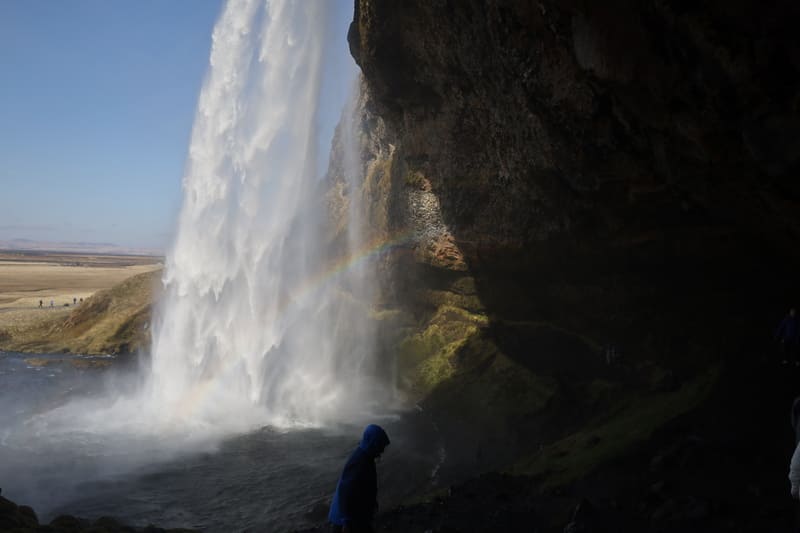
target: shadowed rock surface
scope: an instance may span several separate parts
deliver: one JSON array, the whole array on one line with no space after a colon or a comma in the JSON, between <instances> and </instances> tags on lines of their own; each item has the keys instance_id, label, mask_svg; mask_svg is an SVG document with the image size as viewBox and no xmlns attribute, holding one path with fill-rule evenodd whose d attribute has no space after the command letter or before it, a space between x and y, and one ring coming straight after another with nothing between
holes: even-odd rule
<instances>
[{"instance_id":1,"label":"shadowed rock surface","mask_svg":"<svg viewBox=\"0 0 800 533\"><path fill-rule=\"evenodd\" d=\"M376 314L387 359L398 358L398 384L435 419L445 437L448 456L441 473L456 489L382 517L381 527L399 531L484 531L493 512L523 516L515 527L554 531L595 531L609 523L614 531L786 531L795 520L786 477L792 442L786 414L796 393L797 370L781 366L771 332L798 296L798 172L800 43L794 28L800 9L795 2L641 2L523 1L482 2L359 0L347 40L364 76L357 118L365 176L361 190L348 190L333 172L329 177L334 219L347 209L349 194L366 196L365 223L375 239L396 244L381 257L382 302ZM481 491L514 493L511 507L492 504L485 509L460 496L463 485L482 498ZM510 471L514 478L465 478L494 470ZM584 498L593 512L574 512Z\"/></svg>"}]
</instances>

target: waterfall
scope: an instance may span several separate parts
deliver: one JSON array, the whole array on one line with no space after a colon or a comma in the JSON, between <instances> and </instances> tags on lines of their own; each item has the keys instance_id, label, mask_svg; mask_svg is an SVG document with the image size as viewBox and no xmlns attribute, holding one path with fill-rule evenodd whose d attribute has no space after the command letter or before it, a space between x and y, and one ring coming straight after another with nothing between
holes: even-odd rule
<instances>
[{"instance_id":1,"label":"waterfall","mask_svg":"<svg viewBox=\"0 0 800 533\"><path fill-rule=\"evenodd\" d=\"M167 257L164 279L165 291L155 324L148 395L163 421L184 421L243 430L256 424L314 424L357 416L380 396L371 376L372 336L366 323L369 277L364 263L352 260L362 243L356 209L351 208L346 251L337 263L326 255L324 238L327 219L319 181L317 137L321 90L324 85L327 22L337 4L321 0L232 0L227 3L214 30L209 70L199 100L183 183L184 198L174 245ZM358 165L348 141L349 152L351 179L357 179ZM353 131L340 126L342 138L353 138ZM346 53L345 30L341 28L342 53Z\"/></svg>"}]
</instances>

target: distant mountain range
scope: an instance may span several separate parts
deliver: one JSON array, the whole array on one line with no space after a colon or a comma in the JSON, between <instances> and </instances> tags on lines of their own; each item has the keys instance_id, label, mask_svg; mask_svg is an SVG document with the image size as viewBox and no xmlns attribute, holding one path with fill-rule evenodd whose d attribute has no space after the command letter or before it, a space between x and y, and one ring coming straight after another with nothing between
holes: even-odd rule
<instances>
[{"instance_id":1,"label":"distant mountain range","mask_svg":"<svg viewBox=\"0 0 800 533\"><path fill-rule=\"evenodd\" d=\"M141 248L121 246L111 243L77 242L56 242L38 241L27 239L13 239L9 240L0 240L0 250L29 251L102 254L125 255L164 256L164 250L153 248Z\"/></svg>"}]
</instances>

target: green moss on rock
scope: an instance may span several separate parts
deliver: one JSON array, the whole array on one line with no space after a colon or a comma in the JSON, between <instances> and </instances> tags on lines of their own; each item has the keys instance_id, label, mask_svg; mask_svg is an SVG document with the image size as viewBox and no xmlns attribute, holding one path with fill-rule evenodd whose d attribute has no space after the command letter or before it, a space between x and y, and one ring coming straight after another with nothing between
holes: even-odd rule
<instances>
[{"instance_id":1,"label":"green moss on rock","mask_svg":"<svg viewBox=\"0 0 800 533\"><path fill-rule=\"evenodd\" d=\"M438 290L428 289L415 291L415 297L421 303L436 308L443 306L455 307L478 312L485 308L479 298L475 295L470 294L466 295L446 290Z\"/></svg>"},{"instance_id":2,"label":"green moss on rock","mask_svg":"<svg viewBox=\"0 0 800 533\"><path fill-rule=\"evenodd\" d=\"M457 372L459 364L456 358L469 339L476 335L480 328L488 324L488 318L484 315L450 305L442 305L436 311L420 328L400 341L398 349L398 359L400 371L405 387L413 391L418 395L423 396L441 383L450 378Z\"/></svg>"},{"instance_id":3,"label":"green moss on rock","mask_svg":"<svg viewBox=\"0 0 800 533\"><path fill-rule=\"evenodd\" d=\"M516 463L512 469L514 473L541 477L543 487L561 486L586 475L598 466L627 452L634 446L650 438L654 431L675 418L693 409L708 396L719 375L719 368L715 367L672 392L643 395L618 396L618 407L600 416L580 430L546 446L532 455ZM594 389L607 388L607 384L592 382Z\"/></svg>"},{"instance_id":4,"label":"green moss on rock","mask_svg":"<svg viewBox=\"0 0 800 533\"><path fill-rule=\"evenodd\" d=\"M111 354L130 353L150 343L149 323L151 319L152 306L159 294L161 269L133 276L107 290L98 291L67 315L22 331L15 332L3 345L3 349L25 352L54 353Z\"/></svg>"}]
</instances>

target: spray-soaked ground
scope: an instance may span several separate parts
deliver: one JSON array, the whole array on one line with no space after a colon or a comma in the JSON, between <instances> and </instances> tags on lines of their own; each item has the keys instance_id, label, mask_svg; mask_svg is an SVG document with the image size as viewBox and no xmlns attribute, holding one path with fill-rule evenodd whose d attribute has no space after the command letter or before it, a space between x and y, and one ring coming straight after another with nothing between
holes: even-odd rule
<instances>
[{"instance_id":1,"label":"spray-soaked ground","mask_svg":"<svg viewBox=\"0 0 800 533\"><path fill-rule=\"evenodd\" d=\"M0 479L3 495L21 504L32 505L45 521L62 512L92 519L108 514L132 525L156 524L163 527L192 527L210 531L282 531L324 521L328 502L345 459L358 440L361 428L275 430L267 427L219 441L120 435L90 428L74 427L49 433L46 427L64 404L82 409L109 402L108 386L121 387L120 371L75 368L67 357L63 362L37 367L24 361L32 356L0 352ZM383 417L376 421L386 428L392 442L379 466L380 500L385 508L397 503L402 499L433 486L431 476L444 456L435 433L420 414L402 417ZM65 359L60 355L38 357Z\"/></svg>"}]
</instances>

